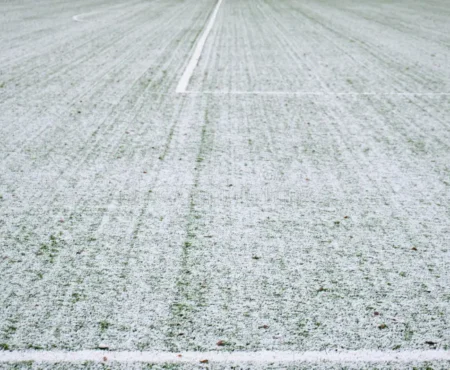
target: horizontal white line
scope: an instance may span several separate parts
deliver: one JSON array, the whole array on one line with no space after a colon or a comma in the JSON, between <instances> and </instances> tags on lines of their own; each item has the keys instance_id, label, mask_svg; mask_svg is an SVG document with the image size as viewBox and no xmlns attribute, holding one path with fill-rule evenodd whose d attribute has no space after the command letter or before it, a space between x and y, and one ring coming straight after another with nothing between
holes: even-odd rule
<instances>
[{"instance_id":1,"label":"horizontal white line","mask_svg":"<svg viewBox=\"0 0 450 370\"><path fill-rule=\"evenodd\" d=\"M298 92L293 91L289 92L290 91L185 91L184 94L197 95L207 94L216 95L450 95L450 92L326 92L296 91Z\"/></svg>"},{"instance_id":2,"label":"horizontal white line","mask_svg":"<svg viewBox=\"0 0 450 370\"><path fill-rule=\"evenodd\" d=\"M67 362L71 363L88 361L99 362L139 362L160 364L167 363L199 363L203 361L222 363L254 363L265 364L274 362L279 363L306 362L315 363L320 362L343 363L367 362L371 363L390 362L403 363L433 361L450 361L450 351L438 350L381 351L363 350L334 352L318 351L297 352L291 351L230 352L183 352L179 353L167 352L126 352L85 350L72 352L56 351L0 351L0 362L17 362L28 361L52 363L61 362Z\"/></svg>"},{"instance_id":3,"label":"horizontal white line","mask_svg":"<svg viewBox=\"0 0 450 370\"><path fill-rule=\"evenodd\" d=\"M396 92L398 93L386 92L373 93L365 92L360 93L338 92L279 92L237 91L224 92L204 91L206 92L198 91L187 91L183 93L171 92L152 92L150 91L145 93L149 95L160 96L188 96L192 95L193 96L205 94L216 95L265 95L302 96L306 96L311 95L318 96L320 95L325 96L348 95L358 96L359 95L370 95L374 96L395 95L413 96L416 95L430 95L428 96L439 95L448 96L450 93L442 92L429 93L413 92Z\"/></svg>"},{"instance_id":4,"label":"horizontal white line","mask_svg":"<svg viewBox=\"0 0 450 370\"><path fill-rule=\"evenodd\" d=\"M189 83L191 77L197 65L208 36L212 28L214 23L220 6L223 0L218 0L218 1L206 27L197 44L193 54L177 86L176 91L178 93L184 93Z\"/></svg>"}]
</instances>

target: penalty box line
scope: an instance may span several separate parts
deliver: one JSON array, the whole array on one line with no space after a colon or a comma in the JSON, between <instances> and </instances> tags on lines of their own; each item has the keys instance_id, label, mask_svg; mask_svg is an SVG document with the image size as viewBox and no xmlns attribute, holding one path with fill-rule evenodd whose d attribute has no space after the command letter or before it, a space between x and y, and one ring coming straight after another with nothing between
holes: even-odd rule
<instances>
[{"instance_id":1,"label":"penalty box line","mask_svg":"<svg viewBox=\"0 0 450 370\"><path fill-rule=\"evenodd\" d=\"M39 363L55 363L64 362L68 363L91 362L117 362L126 363L137 362L157 364L172 363L188 364L211 363L250 363L257 364L306 362L307 363L316 363L325 362L338 364L345 363L383 363L387 362L400 363L408 363L434 361L450 361L450 351L442 350L416 350L394 351L361 350L347 351L311 351L301 352L291 351L225 352L166 352L108 351L91 350L75 351L39 351L0 351L0 363L14 363L28 361L33 361Z\"/></svg>"}]
</instances>

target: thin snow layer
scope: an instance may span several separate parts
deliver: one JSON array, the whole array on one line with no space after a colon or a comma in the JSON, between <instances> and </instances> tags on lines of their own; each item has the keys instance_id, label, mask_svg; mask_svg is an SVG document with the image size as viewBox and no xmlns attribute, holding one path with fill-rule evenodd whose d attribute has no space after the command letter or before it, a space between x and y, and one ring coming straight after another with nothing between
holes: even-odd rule
<instances>
[{"instance_id":1,"label":"thin snow layer","mask_svg":"<svg viewBox=\"0 0 450 370\"><path fill-rule=\"evenodd\" d=\"M210 96L203 109L207 112L202 131L202 141L197 161L197 178L193 188L187 239L184 248L182 270L173 318L170 344L173 350L212 349L220 339L224 348L239 349L305 349L309 350L375 348L427 348L429 341L445 348L449 343L449 279L448 164L450 159L445 143L439 144L448 134L443 122L429 117L420 107L424 100L399 97L319 97L311 98L249 97L232 95L219 97ZM427 134L416 122L429 122L430 128ZM392 105L401 115L387 110ZM427 99L428 106L436 104L436 100Z\"/></svg>"},{"instance_id":2,"label":"thin snow layer","mask_svg":"<svg viewBox=\"0 0 450 370\"><path fill-rule=\"evenodd\" d=\"M446 62L450 56L449 4L442 0L431 3L396 3L309 1L223 0L187 90L195 93L175 94L175 90L216 2L209 0L102 1L48 1L37 2L2 3L0 98L0 349L86 350L91 349L168 351L367 350L449 349L450 341L450 130L450 73Z\"/></svg>"},{"instance_id":3,"label":"thin snow layer","mask_svg":"<svg viewBox=\"0 0 450 370\"><path fill-rule=\"evenodd\" d=\"M442 0L433 5L372 1L347 1L311 0L299 1L253 0L247 1L229 0L224 1L198 67L187 90L194 91L233 91L342 93L347 92L413 92L430 93L450 91L450 72L448 64L449 5Z\"/></svg>"}]
</instances>

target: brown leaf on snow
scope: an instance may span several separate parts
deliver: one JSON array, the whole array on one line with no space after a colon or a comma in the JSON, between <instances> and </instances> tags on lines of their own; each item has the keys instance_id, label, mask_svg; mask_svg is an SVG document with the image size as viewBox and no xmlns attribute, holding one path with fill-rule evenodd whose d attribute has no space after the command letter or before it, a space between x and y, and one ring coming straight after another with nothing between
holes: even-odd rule
<instances>
[{"instance_id":1,"label":"brown leaf on snow","mask_svg":"<svg viewBox=\"0 0 450 370\"><path fill-rule=\"evenodd\" d=\"M227 343L223 340L219 340L216 344L218 345L216 346L223 346Z\"/></svg>"},{"instance_id":2,"label":"brown leaf on snow","mask_svg":"<svg viewBox=\"0 0 450 370\"><path fill-rule=\"evenodd\" d=\"M200 363L205 364L209 363L209 360L205 359L204 360L200 360Z\"/></svg>"},{"instance_id":3,"label":"brown leaf on snow","mask_svg":"<svg viewBox=\"0 0 450 370\"><path fill-rule=\"evenodd\" d=\"M103 359L103 361L107 362L106 361L108 360L106 356L104 356Z\"/></svg>"},{"instance_id":4,"label":"brown leaf on snow","mask_svg":"<svg viewBox=\"0 0 450 370\"><path fill-rule=\"evenodd\" d=\"M258 327L260 329L267 329L270 327L267 325L263 325Z\"/></svg>"}]
</instances>

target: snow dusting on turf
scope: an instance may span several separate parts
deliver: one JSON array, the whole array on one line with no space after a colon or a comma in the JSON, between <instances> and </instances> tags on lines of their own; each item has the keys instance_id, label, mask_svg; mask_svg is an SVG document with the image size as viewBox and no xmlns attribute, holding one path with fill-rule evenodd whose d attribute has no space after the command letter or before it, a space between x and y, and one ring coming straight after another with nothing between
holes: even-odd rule
<instances>
[{"instance_id":1,"label":"snow dusting on turf","mask_svg":"<svg viewBox=\"0 0 450 370\"><path fill-rule=\"evenodd\" d=\"M427 2L248 0L66 1L26 1L1 3L0 146L0 368L103 368L103 362L112 368L229 368L243 364L251 368L449 368L447 359L450 343L450 73L448 66L450 38L450 5L442 0ZM279 359L250 361L236 355L228 361L220 356L235 353L254 355L264 351L300 354L310 350L326 353L378 351L387 357L375 365L366 357L321 362L300 356L292 363ZM109 358L122 351L137 353L219 353L214 357L184 362L130 358L123 362ZM52 362L47 358L26 358L27 353L106 350L104 358ZM393 352L411 356L399 362L387 355ZM442 357L412 356L432 352Z\"/></svg>"}]
</instances>

